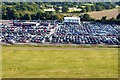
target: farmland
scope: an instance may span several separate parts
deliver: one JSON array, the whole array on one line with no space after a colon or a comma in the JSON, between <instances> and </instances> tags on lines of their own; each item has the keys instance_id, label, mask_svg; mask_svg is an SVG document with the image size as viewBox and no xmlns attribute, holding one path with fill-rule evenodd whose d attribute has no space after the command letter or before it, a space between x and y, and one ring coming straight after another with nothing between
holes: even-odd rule
<instances>
[{"instance_id":1,"label":"farmland","mask_svg":"<svg viewBox=\"0 0 120 80\"><path fill-rule=\"evenodd\" d=\"M96 11L95 13L95 11L88 13L91 17L97 19L101 19L103 16L107 16L108 19L114 18L118 17L117 16L120 12L119 13L119 8L117 9L118 8L109 10L100 11ZM98 17L98 15L99 15L99 16Z\"/></svg>"},{"instance_id":2,"label":"farmland","mask_svg":"<svg viewBox=\"0 0 120 80\"><path fill-rule=\"evenodd\" d=\"M85 14L89 14L92 18L96 19L100 19L104 16L107 16L107 19L116 18L119 13L119 8L115 8L115 9L106 10L100 11L95 11L83 13L59 13L57 14L61 14L71 16L80 16L80 14L83 14L81 15ZM98 15L99 15L99 16L98 17Z\"/></svg>"},{"instance_id":3,"label":"farmland","mask_svg":"<svg viewBox=\"0 0 120 80\"><path fill-rule=\"evenodd\" d=\"M117 60L118 54L118 48L99 48L101 47L89 48L71 47L49 47L36 47L30 46L32 47L24 46L23 47L17 46L3 46L2 49L2 56L3 60L2 64L3 68L3 78L28 78L34 78L32 77L39 78L71 78L78 78L76 77L83 78L117 78L118 76L118 70L117 66L118 64Z\"/></svg>"}]
</instances>

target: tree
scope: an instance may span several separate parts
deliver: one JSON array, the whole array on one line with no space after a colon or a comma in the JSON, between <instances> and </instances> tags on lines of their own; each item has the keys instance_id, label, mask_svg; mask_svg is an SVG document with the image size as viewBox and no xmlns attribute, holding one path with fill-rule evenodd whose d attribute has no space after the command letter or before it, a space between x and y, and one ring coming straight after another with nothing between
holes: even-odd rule
<instances>
[{"instance_id":1,"label":"tree","mask_svg":"<svg viewBox=\"0 0 120 80\"><path fill-rule=\"evenodd\" d=\"M84 8L82 8L81 12L84 13L86 12L86 9Z\"/></svg>"},{"instance_id":2,"label":"tree","mask_svg":"<svg viewBox=\"0 0 120 80\"><path fill-rule=\"evenodd\" d=\"M9 8L11 7L7 7L6 10L7 10L6 15L8 20L13 19L15 19L14 13L17 11L14 9Z\"/></svg>"},{"instance_id":3,"label":"tree","mask_svg":"<svg viewBox=\"0 0 120 80\"><path fill-rule=\"evenodd\" d=\"M94 5L92 6L91 7L91 11L96 11L96 9Z\"/></svg>"},{"instance_id":4,"label":"tree","mask_svg":"<svg viewBox=\"0 0 120 80\"><path fill-rule=\"evenodd\" d=\"M91 18L89 14L85 14L80 16L82 21L94 21L96 19Z\"/></svg>"},{"instance_id":5,"label":"tree","mask_svg":"<svg viewBox=\"0 0 120 80\"><path fill-rule=\"evenodd\" d=\"M20 20L24 20L24 13L19 13L20 19Z\"/></svg>"},{"instance_id":6,"label":"tree","mask_svg":"<svg viewBox=\"0 0 120 80\"><path fill-rule=\"evenodd\" d=\"M107 21L107 16L103 16L101 20L102 21Z\"/></svg>"},{"instance_id":7,"label":"tree","mask_svg":"<svg viewBox=\"0 0 120 80\"><path fill-rule=\"evenodd\" d=\"M91 19L89 14L84 14L83 18L86 20L90 20Z\"/></svg>"},{"instance_id":8,"label":"tree","mask_svg":"<svg viewBox=\"0 0 120 80\"><path fill-rule=\"evenodd\" d=\"M54 20L58 20L59 19L59 15L53 15L52 18Z\"/></svg>"},{"instance_id":9,"label":"tree","mask_svg":"<svg viewBox=\"0 0 120 80\"><path fill-rule=\"evenodd\" d=\"M47 12L42 14L42 19L45 20L50 20L52 16L51 12Z\"/></svg>"},{"instance_id":10,"label":"tree","mask_svg":"<svg viewBox=\"0 0 120 80\"><path fill-rule=\"evenodd\" d=\"M31 20L31 18L30 14L25 14L23 18L23 20Z\"/></svg>"},{"instance_id":11,"label":"tree","mask_svg":"<svg viewBox=\"0 0 120 80\"><path fill-rule=\"evenodd\" d=\"M102 7L100 5L96 5L96 11L102 11Z\"/></svg>"},{"instance_id":12,"label":"tree","mask_svg":"<svg viewBox=\"0 0 120 80\"><path fill-rule=\"evenodd\" d=\"M15 19L20 19L20 16L18 12L15 12L14 15Z\"/></svg>"},{"instance_id":13,"label":"tree","mask_svg":"<svg viewBox=\"0 0 120 80\"><path fill-rule=\"evenodd\" d=\"M55 11L58 12L59 12L60 8L58 7L54 7Z\"/></svg>"},{"instance_id":14,"label":"tree","mask_svg":"<svg viewBox=\"0 0 120 80\"><path fill-rule=\"evenodd\" d=\"M107 4L105 8L108 9L112 9L112 6L108 4L108 6Z\"/></svg>"},{"instance_id":15,"label":"tree","mask_svg":"<svg viewBox=\"0 0 120 80\"><path fill-rule=\"evenodd\" d=\"M52 16L53 20L58 20L62 21L64 16L62 15L57 15L59 14L55 15Z\"/></svg>"},{"instance_id":16,"label":"tree","mask_svg":"<svg viewBox=\"0 0 120 80\"><path fill-rule=\"evenodd\" d=\"M110 21L115 21L115 18L111 18Z\"/></svg>"},{"instance_id":17,"label":"tree","mask_svg":"<svg viewBox=\"0 0 120 80\"><path fill-rule=\"evenodd\" d=\"M16 3L16 9L19 10L20 10L20 3Z\"/></svg>"},{"instance_id":18,"label":"tree","mask_svg":"<svg viewBox=\"0 0 120 80\"><path fill-rule=\"evenodd\" d=\"M110 4L112 8L115 8L117 6L114 4Z\"/></svg>"},{"instance_id":19,"label":"tree","mask_svg":"<svg viewBox=\"0 0 120 80\"><path fill-rule=\"evenodd\" d=\"M37 20L35 14L31 14L31 20Z\"/></svg>"},{"instance_id":20,"label":"tree","mask_svg":"<svg viewBox=\"0 0 120 80\"><path fill-rule=\"evenodd\" d=\"M86 6L86 8L85 6L86 12L90 12L91 11L91 7L90 6Z\"/></svg>"},{"instance_id":21,"label":"tree","mask_svg":"<svg viewBox=\"0 0 120 80\"><path fill-rule=\"evenodd\" d=\"M81 8L82 4L83 3L79 2L78 7L79 8Z\"/></svg>"},{"instance_id":22,"label":"tree","mask_svg":"<svg viewBox=\"0 0 120 80\"><path fill-rule=\"evenodd\" d=\"M116 19L120 20L120 14L118 14L116 18Z\"/></svg>"},{"instance_id":23,"label":"tree","mask_svg":"<svg viewBox=\"0 0 120 80\"><path fill-rule=\"evenodd\" d=\"M43 11L42 13L42 11L38 11L35 17L36 20L41 19Z\"/></svg>"},{"instance_id":24,"label":"tree","mask_svg":"<svg viewBox=\"0 0 120 80\"><path fill-rule=\"evenodd\" d=\"M62 8L62 12L68 12L68 7L67 6L63 6Z\"/></svg>"}]
</instances>

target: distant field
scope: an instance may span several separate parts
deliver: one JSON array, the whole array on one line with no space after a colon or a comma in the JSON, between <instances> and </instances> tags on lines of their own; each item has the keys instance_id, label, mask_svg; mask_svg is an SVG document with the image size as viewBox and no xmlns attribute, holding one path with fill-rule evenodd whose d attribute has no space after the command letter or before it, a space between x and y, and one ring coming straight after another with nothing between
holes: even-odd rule
<instances>
[{"instance_id":1,"label":"distant field","mask_svg":"<svg viewBox=\"0 0 120 80\"><path fill-rule=\"evenodd\" d=\"M45 78L68 78L109 78L117 78L118 76L118 70L117 66L118 64L117 60L118 54L118 48L80 48L70 47L66 48L62 47L26 47L28 46L21 47L13 46L15 47L9 46L3 46L2 50L3 66L3 78L10 77L10 78L23 77L28 78L26 77Z\"/></svg>"},{"instance_id":2,"label":"distant field","mask_svg":"<svg viewBox=\"0 0 120 80\"><path fill-rule=\"evenodd\" d=\"M110 19L114 17L115 19L119 13L120 13L117 8L115 9L107 10L95 12L91 12L87 14L90 14L91 17L96 19L100 19L104 16L107 16L108 19Z\"/></svg>"},{"instance_id":3,"label":"distant field","mask_svg":"<svg viewBox=\"0 0 120 80\"><path fill-rule=\"evenodd\" d=\"M68 12L75 12L77 10L72 9L74 10L68 10ZM83 9L78 10L81 11Z\"/></svg>"},{"instance_id":4,"label":"distant field","mask_svg":"<svg viewBox=\"0 0 120 80\"><path fill-rule=\"evenodd\" d=\"M120 13L120 10L118 10L118 8L115 9L110 9L110 10L103 10L103 11L93 11L93 12L88 12L88 13L86 13L86 14L90 14L90 15L92 18L95 18L95 19L101 19L103 16L107 16L108 19L114 18L113 17L116 18L117 16ZM80 13L59 13L59 14L68 15L68 16L80 16L81 14L85 14L85 13L81 13L81 14ZM120 9L120 8L119 9Z\"/></svg>"}]
</instances>

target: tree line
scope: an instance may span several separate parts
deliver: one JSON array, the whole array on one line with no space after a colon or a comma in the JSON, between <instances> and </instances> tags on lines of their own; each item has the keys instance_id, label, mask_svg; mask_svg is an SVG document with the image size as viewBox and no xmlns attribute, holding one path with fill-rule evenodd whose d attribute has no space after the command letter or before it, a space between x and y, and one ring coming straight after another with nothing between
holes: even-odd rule
<instances>
[{"instance_id":1,"label":"tree line","mask_svg":"<svg viewBox=\"0 0 120 80\"><path fill-rule=\"evenodd\" d=\"M86 14L79 16L81 19L81 21L92 21L105 23L114 24L112 23L120 25L120 14L118 14L116 18L107 19L107 16L103 16L101 19L97 20L93 18L88 14Z\"/></svg>"},{"instance_id":2,"label":"tree line","mask_svg":"<svg viewBox=\"0 0 120 80\"><path fill-rule=\"evenodd\" d=\"M58 13L60 9L59 7L62 6L62 12L67 12L69 7L75 7L73 6L78 5L78 8L80 8L83 10L79 13L94 11L99 11L105 9L110 9L115 8L116 4L118 5L120 3L106 3L102 2L94 3L78 2L80 3L74 2L3 2L2 7L2 19L9 20L13 19L26 20L39 20L37 19L45 20L62 20L64 16L65 15L56 14ZM45 8L49 8L51 6L49 5L54 5L53 7L55 10L55 12L45 12L44 10ZM87 4L93 4L93 6L88 5L84 8L80 6L84 6L85 4L89 3Z\"/></svg>"}]
</instances>

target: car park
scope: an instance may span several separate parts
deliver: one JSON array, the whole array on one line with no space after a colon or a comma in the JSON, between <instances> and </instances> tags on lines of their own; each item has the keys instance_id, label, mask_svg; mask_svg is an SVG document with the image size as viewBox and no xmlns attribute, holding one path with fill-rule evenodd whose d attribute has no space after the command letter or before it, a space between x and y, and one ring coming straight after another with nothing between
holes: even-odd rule
<instances>
[{"instance_id":1,"label":"car park","mask_svg":"<svg viewBox=\"0 0 120 80\"><path fill-rule=\"evenodd\" d=\"M27 25L22 25L22 22L18 21L20 22L11 22L9 23L14 25L1 24L0 27L1 33L0 37L0 41L8 43L43 43L48 42L52 44L56 43L59 44L69 44L67 43L76 44L103 44L114 45L118 45L120 44L120 40L119 36L120 28L118 25L112 24L93 23L81 23L80 25L76 24L67 24L55 23L52 21L39 21L39 25L35 26L31 25L31 27L27 22Z\"/></svg>"}]
</instances>

